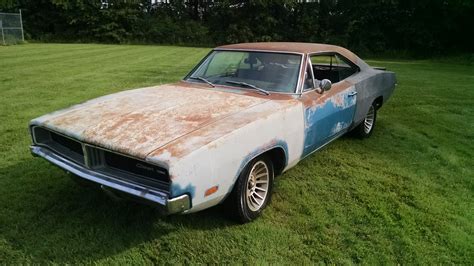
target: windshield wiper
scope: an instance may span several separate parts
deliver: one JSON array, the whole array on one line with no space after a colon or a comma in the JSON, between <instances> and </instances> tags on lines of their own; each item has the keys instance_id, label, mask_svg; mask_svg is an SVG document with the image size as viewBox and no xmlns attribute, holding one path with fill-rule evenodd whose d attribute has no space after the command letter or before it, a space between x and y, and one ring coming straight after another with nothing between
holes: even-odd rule
<instances>
[{"instance_id":1,"label":"windshield wiper","mask_svg":"<svg viewBox=\"0 0 474 266\"><path fill-rule=\"evenodd\" d=\"M244 86L250 88L252 88L266 95L270 95L271 94L267 91L256 86L255 85L244 82L230 81L226 81L226 83L234 84Z\"/></svg>"},{"instance_id":2,"label":"windshield wiper","mask_svg":"<svg viewBox=\"0 0 474 266\"><path fill-rule=\"evenodd\" d=\"M193 79L194 79L202 81L208 84L213 87L215 87L215 85L211 82L203 77L197 76L199 77L195 77L191 76L188 78Z\"/></svg>"}]
</instances>

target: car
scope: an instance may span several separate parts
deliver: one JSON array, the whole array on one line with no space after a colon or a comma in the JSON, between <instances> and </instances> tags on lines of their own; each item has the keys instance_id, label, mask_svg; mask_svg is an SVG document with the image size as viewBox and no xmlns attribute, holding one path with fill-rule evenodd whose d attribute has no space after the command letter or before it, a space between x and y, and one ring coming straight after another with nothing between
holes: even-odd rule
<instances>
[{"instance_id":1,"label":"car","mask_svg":"<svg viewBox=\"0 0 474 266\"><path fill-rule=\"evenodd\" d=\"M371 67L351 51L338 46L312 43L271 42L267 43L248 43L225 45L212 49L192 71L177 83L123 91L91 100L32 120L29 127L33 142L30 148L33 155L41 157L81 180L97 185L112 197L136 199L157 206L164 214L193 213L222 203L226 210L242 223L256 220L270 201L275 177L290 169L303 159L348 132L362 138L370 137L374 129L378 111L390 97L396 85L396 78L393 72Z\"/></svg>"}]
</instances>

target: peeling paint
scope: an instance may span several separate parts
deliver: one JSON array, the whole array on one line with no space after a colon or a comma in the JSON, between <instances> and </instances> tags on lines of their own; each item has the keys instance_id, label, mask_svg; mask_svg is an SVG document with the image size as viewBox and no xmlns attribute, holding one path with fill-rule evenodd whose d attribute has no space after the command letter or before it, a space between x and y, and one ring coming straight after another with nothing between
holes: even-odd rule
<instances>
[{"instance_id":1,"label":"peeling paint","mask_svg":"<svg viewBox=\"0 0 474 266\"><path fill-rule=\"evenodd\" d=\"M171 187L171 189L170 193L172 198L180 196L184 194L189 194L192 200L195 196L196 186L195 186L190 183L184 187L181 187L179 184L173 183Z\"/></svg>"},{"instance_id":2,"label":"peeling paint","mask_svg":"<svg viewBox=\"0 0 474 266\"><path fill-rule=\"evenodd\" d=\"M383 97L384 103L392 93L395 83L395 76L392 72L374 70L354 54L346 49L333 45L293 43L255 43L222 46L216 49L235 49L302 53L307 61L309 53L328 52L337 52L357 65L361 72L334 84L330 90L320 94L314 91L305 92L301 95L273 93L264 95L252 90L237 89L229 86L219 86L212 88L206 84L182 81L172 84L126 91L102 97L32 120L30 124L45 127L81 141L167 168L170 175L169 197L177 197L188 193L192 199L191 213L217 204L231 191L235 181L246 165L257 156L273 148L282 148L286 154L285 171L295 165L304 157L336 137L347 131L364 116L369 105L377 97ZM218 184L219 190L205 198L205 190Z\"/></svg>"},{"instance_id":3,"label":"peeling paint","mask_svg":"<svg viewBox=\"0 0 474 266\"><path fill-rule=\"evenodd\" d=\"M305 106L304 114L305 120L305 134L304 147L302 157L306 156L315 150L327 143L331 138L351 125L355 110L356 98L350 95L356 90L348 82L345 87L335 88L334 92L332 90L325 92L326 96L324 100L308 102L310 103Z\"/></svg>"},{"instance_id":4,"label":"peeling paint","mask_svg":"<svg viewBox=\"0 0 474 266\"><path fill-rule=\"evenodd\" d=\"M269 100L231 93L179 87L179 86L164 85L144 89L111 95L78 105L64 113L60 112L34 120L35 124L48 127L56 130L61 133L77 138L78 140L143 159L152 151L180 137L196 130L207 124L212 123L232 114Z\"/></svg>"},{"instance_id":5,"label":"peeling paint","mask_svg":"<svg viewBox=\"0 0 474 266\"><path fill-rule=\"evenodd\" d=\"M284 112L285 109L299 105L299 102L294 100L290 102L286 101L280 102L268 103L268 106L261 106L253 108L248 108L247 110L240 112L221 120L217 123L211 123L197 130L190 133L184 138L178 138L174 141L152 152L147 156L150 158L159 158L160 160L165 159L180 158L198 149L199 148L211 143L218 139L227 135L234 131L247 125L265 119L269 116L275 114L275 111Z\"/></svg>"},{"instance_id":6,"label":"peeling paint","mask_svg":"<svg viewBox=\"0 0 474 266\"><path fill-rule=\"evenodd\" d=\"M236 173L234 178L234 182L242 172L245 167L249 164L249 162L258 156L266 152L275 148L280 148L284 150L285 156L285 168L288 163L288 146L286 142L282 140L273 140L257 148L248 154L242 161ZM229 187L229 192L232 190L233 186Z\"/></svg>"},{"instance_id":7,"label":"peeling paint","mask_svg":"<svg viewBox=\"0 0 474 266\"><path fill-rule=\"evenodd\" d=\"M275 148L281 148L284 150L285 156L285 166L287 165L288 161L288 146L286 142L282 140L272 140L272 141L257 148L250 153L243 159L238 171L237 172L236 176L238 176L246 165L253 159L259 155L265 152Z\"/></svg>"},{"instance_id":8,"label":"peeling paint","mask_svg":"<svg viewBox=\"0 0 474 266\"><path fill-rule=\"evenodd\" d=\"M337 122L333 127L331 130L331 134L334 135L338 133L349 126L346 122Z\"/></svg>"}]
</instances>

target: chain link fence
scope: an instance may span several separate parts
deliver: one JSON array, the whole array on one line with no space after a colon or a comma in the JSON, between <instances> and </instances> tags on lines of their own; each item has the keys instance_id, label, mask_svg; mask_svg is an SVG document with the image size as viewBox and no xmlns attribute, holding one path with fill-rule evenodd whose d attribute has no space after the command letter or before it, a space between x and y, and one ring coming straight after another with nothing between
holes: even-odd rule
<instances>
[{"instance_id":1,"label":"chain link fence","mask_svg":"<svg viewBox=\"0 0 474 266\"><path fill-rule=\"evenodd\" d=\"M0 44L6 45L9 44L17 44L24 41L24 35L22 19L21 9L19 13L0 13Z\"/></svg>"}]
</instances>

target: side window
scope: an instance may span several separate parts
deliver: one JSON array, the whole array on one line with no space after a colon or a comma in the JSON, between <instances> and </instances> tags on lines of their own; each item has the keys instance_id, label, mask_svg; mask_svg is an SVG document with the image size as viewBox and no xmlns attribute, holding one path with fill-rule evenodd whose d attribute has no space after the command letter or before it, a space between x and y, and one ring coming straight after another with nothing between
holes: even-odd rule
<instances>
[{"instance_id":1,"label":"side window","mask_svg":"<svg viewBox=\"0 0 474 266\"><path fill-rule=\"evenodd\" d=\"M357 68L352 66L343 58L336 54L335 56L337 64L337 66L339 74L339 80L343 80L356 73L359 70Z\"/></svg>"},{"instance_id":2,"label":"side window","mask_svg":"<svg viewBox=\"0 0 474 266\"><path fill-rule=\"evenodd\" d=\"M310 57L313 69L315 79L319 80L328 79L333 83L335 83L339 81L339 77L336 68L336 60L335 55L325 54L323 55L314 55Z\"/></svg>"},{"instance_id":3,"label":"side window","mask_svg":"<svg viewBox=\"0 0 474 266\"><path fill-rule=\"evenodd\" d=\"M315 79L320 80L325 79L329 79L332 83L336 83L358 72L358 69L350 64L342 57L337 54L324 54L322 55L314 55L310 57L313 69Z\"/></svg>"}]
</instances>

